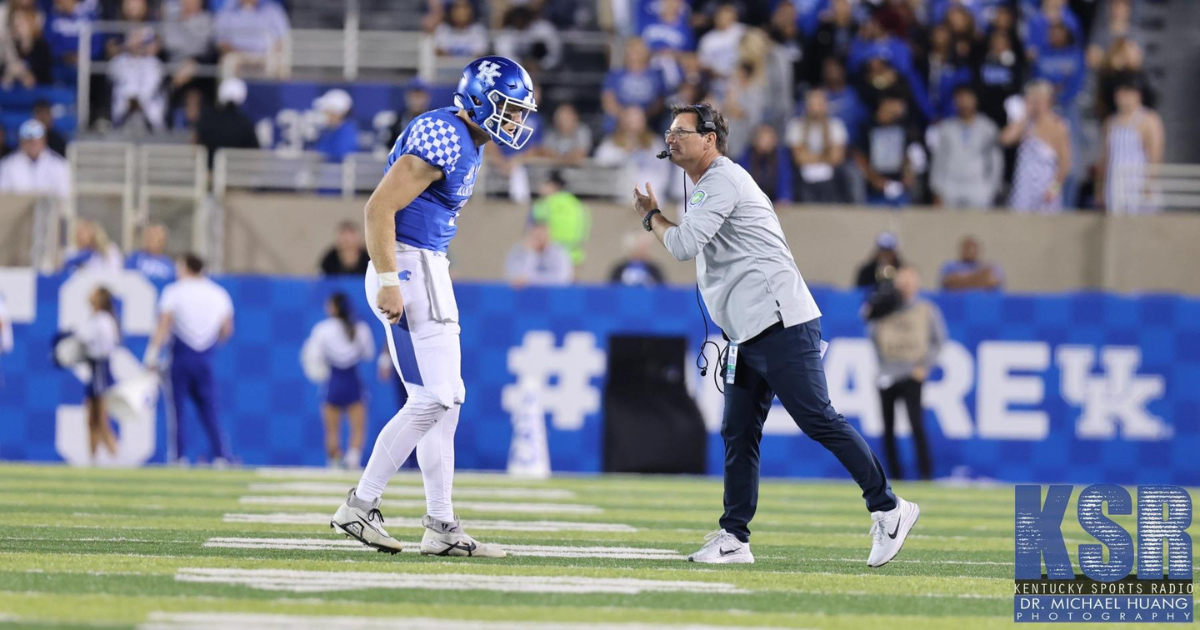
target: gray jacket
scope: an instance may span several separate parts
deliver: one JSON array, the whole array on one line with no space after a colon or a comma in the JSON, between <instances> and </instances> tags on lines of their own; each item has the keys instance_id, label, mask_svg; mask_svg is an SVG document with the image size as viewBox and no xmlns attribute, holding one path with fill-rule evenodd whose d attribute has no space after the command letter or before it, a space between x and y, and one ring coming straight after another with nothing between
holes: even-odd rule
<instances>
[{"instance_id":1,"label":"gray jacket","mask_svg":"<svg viewBox=\"0 0 1200 630\"><path fill-rule=\"evenodd\" d=\"M965 205L977 207L987 207L991 205L1001 184L1004 168L1003 155L998 143L998 131L994 123L982 115L977 115L970 125L958 118L947 119L935 126L937 140L931 145L932 161L929 187L949 205Z\"/></svg>"},{"instance_id":2,"label":"gray jacket","mask_svg":"<svg viewBox=\"0 0 1200 630\"><path fill-rule=\"evenodd\" d=\"M664 245L678 261L696 258L698 284L713 321L736 343L745 342L779 321L788 327L818 318L821 314L797 268L770 200L742 167L726 157L718 157L700 179L686 202L686 213L680 225L668 229L664 235Z\"/></svg>"}]
</instances>

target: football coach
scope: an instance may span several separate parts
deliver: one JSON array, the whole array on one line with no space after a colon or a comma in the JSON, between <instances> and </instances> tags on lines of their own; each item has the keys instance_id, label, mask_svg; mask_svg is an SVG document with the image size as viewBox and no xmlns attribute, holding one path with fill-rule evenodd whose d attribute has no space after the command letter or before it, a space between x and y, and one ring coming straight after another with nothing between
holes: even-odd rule
<instances>
[{"instance_id":1,"label":"football coach","mask_svg":"<svg viewBox=\"0 0 1200 630\"><path fill-rule=\"evenodd\" d=\"M880 567L896 556L919 515L919 506L894 495L879 461L859 433L831 406L823 367L820 312L798 270L770 200L742 167L725 155L729 129L725 117L707 103L672 108L672 125L665 135L668 150L659 155L683 169L695 190L686 200L684 219L677 226L661 213L653 190L647 182L645 195L635 185L633 206L643 223L678 261L696 259L698 285L713 320L731 341L725 372L725 405L721 429L725 447L724 480L724 513L719 522L720 530L707 536L705 545L688 560L705 563L753 563L749 525L757 509L760 468L760 441L772 399L776 395L801 430L835 455L860 487L873 521L869 567Z\"/></svg>"}]
</instances>

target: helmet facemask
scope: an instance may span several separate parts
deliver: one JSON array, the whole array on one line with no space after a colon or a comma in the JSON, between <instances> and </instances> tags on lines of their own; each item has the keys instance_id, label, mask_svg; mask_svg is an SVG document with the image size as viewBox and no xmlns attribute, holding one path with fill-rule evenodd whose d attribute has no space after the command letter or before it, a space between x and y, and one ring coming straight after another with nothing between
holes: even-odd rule
<instances>
[{"instance_id":1,"label":"helmet facemask","mask_svg":"<svg viewBox=\"0 0 1200 630\"><path fill-rule=\"evenodd\" d=\"M538 110L536 104L531 93L525 100L519 100L503 94L497 90L493 90L488 93L488 99L493 103L493 113L482 123L485 130L498 142L517 150L522 149L533 135L534 128L526 123L530 115ZM512 132L507 131L508 126L512 128Z\"/></svg>"}]
</instances>

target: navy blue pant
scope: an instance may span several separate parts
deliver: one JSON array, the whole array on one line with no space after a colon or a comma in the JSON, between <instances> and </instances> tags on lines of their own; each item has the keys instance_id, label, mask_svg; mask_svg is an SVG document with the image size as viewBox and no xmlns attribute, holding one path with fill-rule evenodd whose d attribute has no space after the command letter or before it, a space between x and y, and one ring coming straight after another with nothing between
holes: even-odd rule
<instances>
[{"instance_id":1,"label":"navy blue pant","mask_svg":"<svg viewBox=\"0 0 1200 630\"><path fill-rule=\"evenodd\" d=\"M726 384L724 415L721 430L725 445L724 498L725 511L719 525L745 543L749 541L749 523L756 513L760 472L760 445L764 424L775 395L803 432L833 453L860 486L869 511L892 510L897 503L881 464L859 433L831 405L819 349L821 334L819 319L785 328L779 323L751 340L739 345L733 384Z\"/></svg>"},{"instance_id":2,"label":"navy blue pant","mask_svg":"<svg viewBox=\"0 0 1200 630\"><path fill-rule=\"evenodd\" d=\"M175 414L176 457L183 457L185 453L186 438L184 409L186 399L190 398L195 406L200 424L209 437L212 458L220 457L229 460L231 455L224 441L216 415L214 386L211 361L212 348L199 353L180 341L176 340L173 347L171 369L172 400Z\"/></svg>"}]
</instances>

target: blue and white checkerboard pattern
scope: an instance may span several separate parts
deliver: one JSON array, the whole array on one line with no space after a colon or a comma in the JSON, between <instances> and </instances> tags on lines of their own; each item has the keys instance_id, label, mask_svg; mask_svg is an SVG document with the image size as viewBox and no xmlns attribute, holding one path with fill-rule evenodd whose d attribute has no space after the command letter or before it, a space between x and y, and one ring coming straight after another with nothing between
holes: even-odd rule
<instances>
[{"instance_id":1,"label":"blue and white checkerboard pattern","mask_svg":"<svg viewBox=\"0 0 1200 630\"><path fill-rule=\"evenodd\" d=\"M420 118L415 122L406 139L403 153L416 155L426 161L441 168L447 173L453 172L462 153L461 138L453 125L442 119L427 115Z\"/></svg>"},{"instance_id":2,"label":"blue and white checkerboard pattern","mask_svg":"<svg viewBox=\"0 0 1200 630\"><path fill-rule=\"evenodd\" d=\"M1079 440L1074 433L1079 410L1062 398L1055 364L1041 373L1050 428L1044 441L946 439L931 411L926 420L939 477L966 466L977 476L1023 482L1200 484L1200 468L1194 464L1200 444L1200 300L1168 296L1127 297L1091 293L1040 297L975 294L938 296L951 337L972 353L984 341L1043 341L1054 347L1067 344L1137 346L1143 359L1137 373L1162 375L1166 394L1146 408L1173 428L1175 436L1165 441ZM501 404L501 391L516 379L508 370L508 353L531 331L552 331L560 344L569 332L590 331L602 347L611 333L685 335L697 346L703 333L692 290L601 287L514 290L501 286L462 283L455 289L462 315L463 372L469 391L456 441L458 467L465 469L502 469L506 465L512 425ZM252 465L322 465L323 461L319 389L305 380L299 364L299 349L314 324L323 318L323 302L335 289L347 292L364 318L368 307L359 280L327 281L238 277L218 280L230 291L236 306L235 337L215 354L220 418L239 460ZM54 440L56 406L81 402L82 384L50 364L49 347L58 318L57 297L63 278L39 278L36 322L15 326L15 353L0 358L5 383L0 394L0 459L57 461ZM763 443L762 464L764 475L846 478L837 460L804 436L767 435ZM552 465L557 471L599 471L602 459L602 412L588 416L580 431L549 430ZM857 291L814 290L825 317L821 323L826 339L861 338L865 330L856 313L862 297ZM370 390L368 435L371 440L396 409L394 385L379 382L367 366L363 377ZM722 460L720 436L710 435L709 471L719 475ZM166 453L165 420L160 413L156 461L162 462ZM123 341L136 356L142 356L146 337L127 336ZM188 433L197 437L188 455L196 458L207 448L197 426ZM902 440L901 451L912 470L911 447ZM975 412L975 391L964 399L965 408ZM603 388L603 376L591 381ZM867 438L878 451L878 440Z\"/></svg>"}]
</instances>

